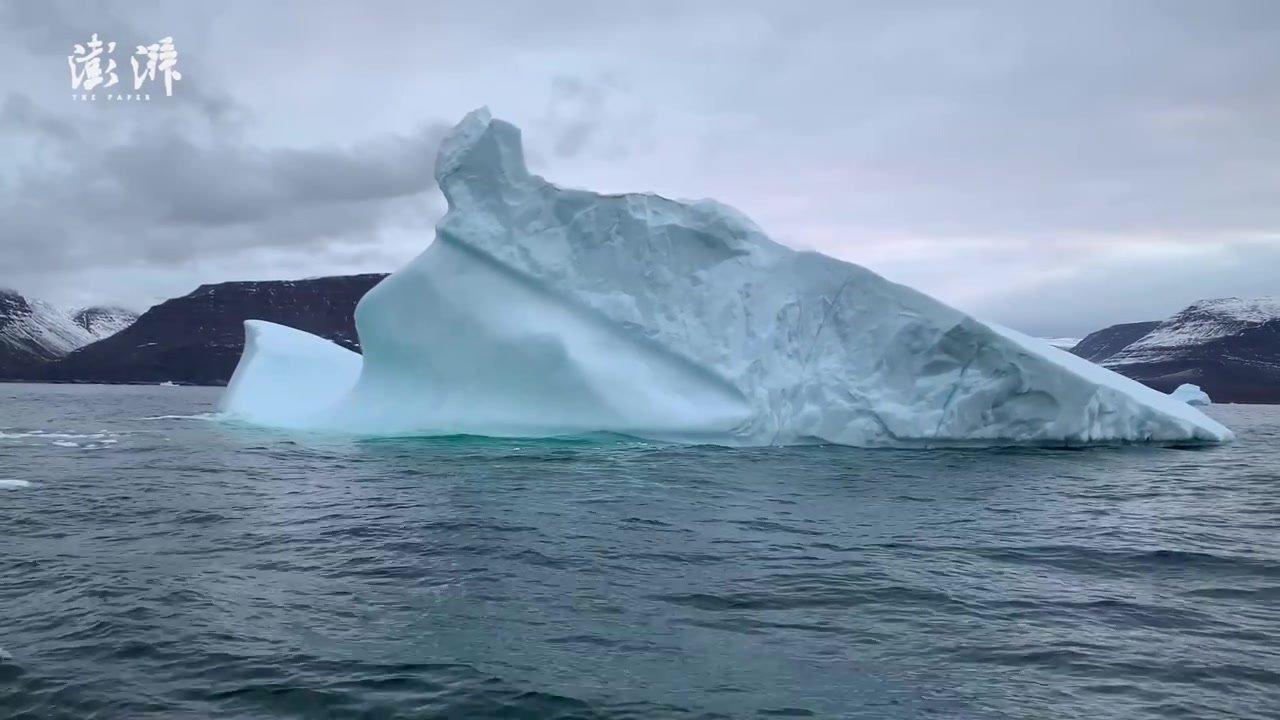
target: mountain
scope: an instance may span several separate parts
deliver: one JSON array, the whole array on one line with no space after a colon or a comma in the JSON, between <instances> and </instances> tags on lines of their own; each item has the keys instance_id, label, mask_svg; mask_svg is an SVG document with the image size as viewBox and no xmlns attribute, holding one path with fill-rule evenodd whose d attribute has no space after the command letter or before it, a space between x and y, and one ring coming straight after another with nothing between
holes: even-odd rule
<instances>
[{"instance_id":1,"label":"mountain","mask_svg":"<svg viewBox=\"0 0 1280 720\"><path fill-rule=\"evenodd\" d=\"M1152 329L1102 360L1102 365L1163 392L1171 392L1184 382L1198 385L1216 402L1239 403L1280 403L1280 298L1247 299L1225 298L1197 302Z\"/></svg>"},{"instance_id":2,"label":"mountain","mask_svg":"<svg viewBox=\"0 0 1280 720\"><path fill-rule=\"evenodd\" d=\"M78 311L72 317L75 323L85 329L97 339L109 337L135 322L139 316L138 313L123 308L95 306Z\"/></svg>"},{"instance_id":3,"label":"mountain","mask_svg":"<svg viewBox=\"0 0 1280 720\"><path fill-rule=\"evenodd\" d=\"M188 295L171 299L148 310L121 331L80 348L29 373L25 379L58 382L141 383L173 382L202 385L221 385L229 381L244 344L244 320L257 319L282 324L324 337L350 349L358 349L353 317L355 305L364 294L385 276L379 273L288 281L242 281L203 285ZM101 317L88 319L89 324L109 325L111 320Z\"/></svg>"},{"instance_id":4,"label":"mountain","mask_svg":"<svg viewBox=\"0 0 1280 720\"><path fill-rule=\"evenodd\" d=\"M63 357L74 350L108 335L129 323L129 311L113 309L109 310L94 308L75 313L37 300L29 299L14 291L0 289L0 379L25 374L28 368Z\"/></svg>"},{"instance_id":5,"label":"mountain","mask_svg":"<svg viewBox=\"0 0 1280 720\"><path fill-rule=\"evenodd\" d=\"M1075 354L1096 363L1100 363L1138 340L1156 328L1161 323L1157 321L1145 321L1132 323L1118 324L1089 334L1069 350Z\"/></svg>"}]
</instances>

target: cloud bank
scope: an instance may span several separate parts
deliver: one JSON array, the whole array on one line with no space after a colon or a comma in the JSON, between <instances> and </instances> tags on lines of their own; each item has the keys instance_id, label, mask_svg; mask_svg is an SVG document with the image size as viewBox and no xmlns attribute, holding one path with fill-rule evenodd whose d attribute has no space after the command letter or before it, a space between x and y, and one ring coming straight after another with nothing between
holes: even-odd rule
<instances>
[{"instance_id":1,"label":"cloud bank","mask_svg":"<svg viewBox=\"0 0 1280 720\"><path fill-rule=\"evenodd\" d=\"M0 144L14 161L0 173L0 283L62 303L119 302L141 307L208 281L391 270L426 246L442 207L430 170L439 138L464 112L483 104L523 127L536 170L557 183L608 191L651 190L678 197L714 197L740 208L782 241L851 260L997 321L1042 335L1079 335L1113 322L1158 318L1204 296L1280 294L1280 42L1280 6L1266 0L1103 4L815 2L656 2L638 6L560 0L353 4L330 1L198 5L176 2L13 2L0 7L0 57L15 80L0 98ZM183 73L172 97L130 104L72 100L65 55L95 32L125 48L172 35Z\"/></svg>"}]
</instances>

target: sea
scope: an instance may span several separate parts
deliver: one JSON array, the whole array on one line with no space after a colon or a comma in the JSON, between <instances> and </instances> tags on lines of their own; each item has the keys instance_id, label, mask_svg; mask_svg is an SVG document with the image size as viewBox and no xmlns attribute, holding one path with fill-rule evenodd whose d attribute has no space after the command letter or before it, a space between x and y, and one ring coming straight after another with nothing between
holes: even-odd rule
<instances>
[{"instance_id":1,"label":"sea","mask_svg":"<svg viewBox=\"0 0 1280 720\"><path fill-rule=\"evenodd\" d=\"M865 450L826 446L737 449L664 445L611 436L542 441L447 438L356 439L284 434L231 425L216 418L217 388L0 384L0 718L462 718L596 719L615 718L1039 718L1054 719L1280 718L1280 406L1214 406L1206 410L1238 433L1236 444L1212 449L972 450Z\"/></svg>"}]
</instances>

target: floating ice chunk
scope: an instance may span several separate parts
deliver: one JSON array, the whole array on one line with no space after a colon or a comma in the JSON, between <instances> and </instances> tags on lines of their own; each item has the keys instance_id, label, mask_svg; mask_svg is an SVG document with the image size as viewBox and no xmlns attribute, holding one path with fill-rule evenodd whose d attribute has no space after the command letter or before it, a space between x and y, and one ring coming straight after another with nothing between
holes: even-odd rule
<instances>
[{"instance_id":1,"label":"floating ice chunk","mask_svg":"<svg viewBox=\"0 0 1280 720\"><path fill-rule=\"evenodd\" d=\"M26 438L61 441L80 439L98 440L116 435L107 431L95 433L77 433L51 432L38 429L18 432L0 432L0 439L21 439Z\"/></svg>"},{"instance_id":2,"label":"floating ice chunk","mask_svg":"<svg viewBox=\"0 0 1280 720\"><path fill-rule=\"evenodd\" d=\"M527 172L518 129L483 110L468 114L441 146L435 174L449 205L432 244L418 257L368 292L355 311L364 360L315 337L282 328L253 332L224 401L227 412L261 424L365 433L545 436L606 430L650 438L751 445L826 442L852 445L1077 444L1120 442L1216 443L1232 439L1230 431L1192 407L1038 340L978 320L857 265L781 246L739 212L713 201L678 202L650 194L603 195L561 188Z\"/></svg>"},{"instance_id":3,"label":"floating ice chunk","mask_svg":"<svg viewBox=\"0 0 1280 720\"><path fill-rule=\"evenodd\" d=\"M1194 406L1207 406L1212 404L1211 398L1197 385L1184 383L1176 388L1170 395L1174 398Z\"/></svg>"}]
</instances>

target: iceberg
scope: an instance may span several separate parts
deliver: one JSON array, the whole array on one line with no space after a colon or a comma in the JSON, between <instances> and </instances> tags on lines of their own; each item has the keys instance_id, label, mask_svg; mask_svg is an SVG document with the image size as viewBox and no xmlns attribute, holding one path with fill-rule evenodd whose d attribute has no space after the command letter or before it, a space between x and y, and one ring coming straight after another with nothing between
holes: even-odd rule
<instances>
[{"instance_id":1,"label":"iceberg","mask_svg":"<svg viewBox=\"0 0 1280 720\"><path fill-rule=\"evenodd\" d=\"M1201 389L1198 385L1185 383L1176 388L1170 395L1174 398L1193 406L1207 406L1212 404L1210 396Z\"/></svg>"},{"instance_id":2,"label":"iceberg","mask_svg":"<svg viewBox=\"0 0 1280 720\"><path fill-rule=\"evenodd\" d=\"M1072 445L1125 442L1197 444L1230 441L1232 432L1187 404L1019 332L981 321L857 265L778 244L740 212L712 200L676 201L653 194L606 195L559 187L529 172L525 164L520 130L483 109L470 112L443 141L434 172L449 207L421 255L368 291L354 312L363 357L298 331L253 321L246 324L246 348L222 402L225 415L261 425L376 435L474 435L536 437L605 432L651 439L739 446L820 443L861 446Z\"/></svg>"}]
</instances>

